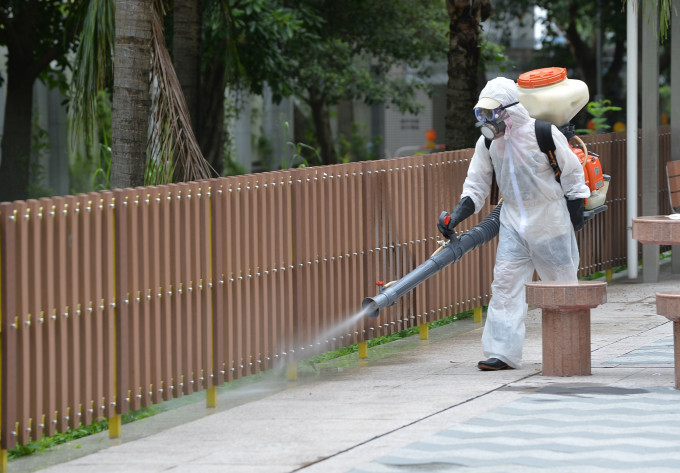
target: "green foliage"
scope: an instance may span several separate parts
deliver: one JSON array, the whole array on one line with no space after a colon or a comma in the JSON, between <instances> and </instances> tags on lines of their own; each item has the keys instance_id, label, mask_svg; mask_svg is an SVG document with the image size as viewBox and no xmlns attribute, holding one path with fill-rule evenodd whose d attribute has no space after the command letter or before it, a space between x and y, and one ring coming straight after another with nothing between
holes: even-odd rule
<instances>
[{"instance_id":1,"label":"green foliage","mask_svg":"<svg viewBox=\"0 0 680 473\"><path fill-rule=\"evenodd\" d=\"M115 27L114 22L114 0L88 0L79 41L74 60L74 72L71 84L71 97L69 113L71 128L71 139L74 144L82 140L89 146L96 146L98 129L106 125L98 121L101 117L102 95L108 89L112 89L114 40ZM110 115L107 122L110 128Z\"/></svg>"},{"instance_id":2,"label":"green foliage","mask_svg":"<svg viewBox=\"0 0 680 473\"><path fill-rule=\"evenodd\" d=\"M552 67L557 66L569 68L571 77L584 80L593 86L595 65L595 34L597 30L598 12L602 12L601 17L603 47L616 53L621 51L626 38L626 13L622 10L620 0L603 0L596 2L589 0L495 0L493 13L490 20L495 28L500 28L502 41L508 42L513 37L512 28L516 27L519 17L532 22L534 7L542 9L546 14L535 19L536 24L542 27L541 48L535 52L530 64L532 68ZM614 76L609 78L609 82L613 84L620 69L620 61L613 60L610 67ZM606 69L605 76L610 71Z\"/></svg>"},{"instance_id":3,"label":"green foliage","mask_svg":"<svg viewBox=\"0 0 680 473\"><path fill-rule=\"evenodd\" d=\"M57 88L64 92L68 89L68 76L66 72L70 67L68 53L74 45L74 32L81 21L84 2L75 2L60 0L43 0L35 2L29 2L25 0L3 0L0 4L0 45L11 47L21 54L14 59L34 67L40 62L43 67L35 70L39 79L50 88Z\"/></svg>"},{"instance_id":4,"label":"green foliage","mask_svg":"<svg viewBox=\"0 0 680 473\"><path fill-rule=\"evenodd\" d=\"M32 119L31 148L31 157L29 165L29 184L27 190L27 196L31 199L35 199L52 196L55 192L46 185L46 176L44 162L48 161L50 154L50 144L48 132L39 125L39 117L35 113Z\"/></svg>"},{"instance_id":5,"label":"green foliage","mask_svg":"<svg viewBox=\"0 0 680 473\"><path fill-rule=\"evenodd\" d=\"M237 162L236 157L235 139L232 133L226 133L223 141L222 164L223 167L222 176L239 175L246 174L247 170ZM240 94L233 92L228 93L225 101L224 114L223 121L224 119L225 128L229 129L229 124L235 121L239 114L241 105L239 100Z\"/></svg>"},{"instance_id":6,"label":"green foliage","mask_svg":"<svg viewBox=\"0 0 680 473\"><path fill-rule=\"evenodd\" d=\"M282 169L298 168L310 167L310 162L307 157L311 154L314 164L321 164L322 160L318 149L302 142L295 143L295 142L288 139L288 133L290 126L287 120L284 124L284 135L283 137L286 147L291 149L291 160L289 164L285 155L283 158L282 165Z\"/></svg>"},{"instance_id":7,"label":"green foliage","mask_svg":"<svg viewBox=\"0 0 680 473\"><path fill-rule=\"evenodd\" d=\"M536 6L545 9L547 14L542 23L546 30L546 34L555 38L568 29L572 23L584 41L594 37L598 15L598 3L601 7L601 19L604 30L608 33L602 36L607 43L613 43L617 37L625 37L626 31L625 13L621 7L620 0L603 0L596 2L585 0L568 1L560 0L537 0Z\"/></svg>"},{"instance_id":8,"label":"green foliage","mask_svg":"<svg viewBox=\"0 0 680 473\"><path fill-rule=\"evenodd\" d=\"M446 60L447 46L447 33L449 26L444 0L429 1L423 0L376 0L369 2L362 0L336 0L332 2L320 2L316 0L300 0L295 8L302 20L301 30L282 45L282 54L286 59L276 79L284 82L289 92L298 97L310 107L317 118L314 123L323 123L331 107L343 100L360 100L369 105L386 103L403 112L417 113L423 108L415 96L419 89L429 91L429 87L423 79L431 74L430 64ZM316 140L323 152L323 163L331 163L337 161L337 154L329 144L333 140L325 126L315 129Z\"/></svg>"},{"instance_id":9,"label":"green foliage","mask_svg":"<svg viewBox=\"0 0 680 473\"><path fill-rule=\"evenodd\" d=\"M88 0L79 41L74 60L74 73L71 82L69 117L69 124L71 152L70 167L71 189L73 193L105 190L111 188L111 99L108 91L112 89L114 37L114 0Z\"/></svg>"},{"instance_id":10,"label":"green foliage","mask_svg":"<svg viewBox=\"0 0 680 473\"><path fill-rule=\"evenodd\" d=\"M545 67L551 67L555 65L566 68L570 71L574 70L576 66L572 53L566 43L562 42L554 42L554 39L543 38L542 43L547 46L535 51L529 62L529 70L534 69L539 69Z\"/></svg>"},{"instance_id":11,"label":"green foliage","mask_svg":"<svg viewBox=\"0 0 680 473\"><path fill-rule=\"evenodd\" d=\"M489 41L482 41L481 46L481 57L480 66L487 68L490 66L498 69L499 71L504 72L511 69L516 69L516 63L507 57L505 45L500 44Z\"/></svg>"},{"instance_id":12,"label":"green foliage","mask_svg":"<svg viewBox=\"0 0 680 473\"><path fill-rule=\"evenodd\" d=\"M68 429L65 433L57 434L51 437L44 437L37 441L33 441L25 445L20 445L15 448L8 451L8 457L10 460L30 455L36 452L50 448L58 445L85 437L108 429L108 421L102 421L88 426L75 429Z\"/></svg>"},{"instance_id":13,"label":"green foliage","mask_svg":"<svg viewBox=\"0 0 680 473\"><path fill-rule=\"evenodd\" d=\"M577 133L588 134L596 134L605 132L611 128L607 123L607 119L604 115L608 112L613 111L620 111L621 107L611 105L611 101L607 99L601 99L601 100L588 103L586 109L588 114L594 117L590 120L593 124L593 129L582 129L576 130Z\"/></svg>"},{"instance_id":14,"label":"green foliage","mask_svg":"<svg viewBox=\"0 0 680 473\"><path fill-rule=\"evenodd\" d=\"M253 145L257 152L257 155L265 162L270 162L272 157L273 151L271 142L265 135L264 129L262 128L259 136L252 135Z\"/></svg>"},{"instance_id":15,"label":"green foliage","mask_svg":"<svg viewBox=\"0 0 680 473\"><path fill-rule=\"evenodd\" d=\"M70 171L71 191L75 193L106 190L110 188L111 156L111 150L110 145L112 132L111 128L112 106L108 91L104 90L99 90L96 95L94 115L90 118L94 127L93 134L85 133L72 133L71 148ZM72 116L70 124L72 129L80 125L74 124Z\"/></svg>"},{"instance_id":16,"label":"green foliage","mask_svg":"<svg viewBox=\"0 0 680 473\"><path fill-rule=\"evenodd\" d=\"M99 151L99 167L95 169L95 171L92 176L92 186L93 190L98 191L108 189L111 187L110 181L111 167L111 148L108 144L108 142L99 143L98 149Z\"/></svg>"},{"instance_id":17,"label":"green foliage","mask_svg":"<svg viewBox=\"0 0 680 473\"><path fill-rule=\"evenodd\" d=\"M240 163L236 162L232 155L226 155L224 160L223 171L222 176L230 176L247 174L247 170Z\"/></svg>"},{"instance_id":18,"label":"green foliage","mask_svg":"<svg viewBox=\"0 0 680 473\"><path fill-rule=\"evenodd\" d=\"M378 159L378 151L382 143L382 137L378 136L373 138L373 140L367 141L364 137L366 133L366 125L361 123L354 122L352 125L352 131L349 139L342 135L338 139L339 156L339 160L344 163L358 161L365 161Z\"/></svg>"},{"instance_id":19,"label":"green foliage","mask_svg":"<svg viewBox=\"0 0 680 473\"><path fill-rule=\"evenodd\" d=\"M32 441L25 445L20 445L15 448L8 451L8 459L14 459L22 457L75 440L108 430L108 420L104 419L87 426L82 426L75 429L68 428L66 432L62 433L58 433L50 437L44 437L37 441ZM159 407L149 407L123 414L121 421L125 424L152 416L161 411Z\"/></svg>"},{"instance_id":20,"label":"green foliage","mask_svg":"<svg viewBox=\"0 0 680 473\"><path fill-rule=\"evenodd\" d=\"M671 4L672 0L659 0L660 10L660 34L662 41L666 39L667 35L670 25L671 20L672 12L674 12L676 17L678 16L677 8L672 8Z\"/></svg>"},{"instance_id":21,"label":"green foliage","mask_svg":"<svg viewBox=\"0 0 680 473\"><path fill-rule=\"evenodd\" d=\"M430 70L422 66L429 61L440 61L446 59L448 20L444 3L440 0L435 2L420 0L399 1L383 0L368 2L357 0L343 0L321 3L311 0L299 2L300 7L306 8L305 23L306 37L296 37L286 44L284 53L290 60L286 73L295 94L307 100L320 99L328 106L336 104L341 100L362 100L369 104L390 102L403 111L418 111L414 90L425 87L423 83L390 76L388 72L397 65L421 69L420 76L427 76ZM310 36L315 37L315 41L309 42Z\"/></svg>"},{"instance_id":22,"label":"green foliage","mask_svg":"<svg viewBox=\"0 0 680 473\"><path fill-rule=\"evenodd\" d=\"M286 44L294 38L304 38L309 41L314 41L314 37L307 35L304 24L314 24L317 20L305 5L288 6L280 0L210 0L205 3L202 31L203 65L204 70L207 62L218 61L226 65L230 86L234 88L244 88L261 95L265 83L269 85L276 101L292 93L286 75L289 65L289 60L283 52Z\"/></svg>"},{"instance_id":23,"label":"green foliage","mask_svg":"<svg viewBox=\"0 0 680 473\"><path fill-rule=\"evenodd\" d=\"M670 103L671 97L671 89L670 85L664 85L659 87L660 112L664 114L669 118L672 116L671 111ZM680 114L680 110L676 113Z\"/></svg>"},{"instance_id":24,"label":"green foliage","mask_svg":"<svg viewBox=\"0 0 680 473\"><path fill-rule=\"evenodd\" d=\"M678 15L677 9L672 6L672 0L657 0L653 1L645 0L635 0L635 8L640 9L640 4L642 4L642 9L643 17L647 15L647 8L655 8L659 5L659 27L658 29L662 43L667 37L668 32L670 25L672 14ZM627 4L627 0L621 0L622 8L625 8ZM649 20L646 20L646 24L649 24Z\"/></svg>"}]
</instances>

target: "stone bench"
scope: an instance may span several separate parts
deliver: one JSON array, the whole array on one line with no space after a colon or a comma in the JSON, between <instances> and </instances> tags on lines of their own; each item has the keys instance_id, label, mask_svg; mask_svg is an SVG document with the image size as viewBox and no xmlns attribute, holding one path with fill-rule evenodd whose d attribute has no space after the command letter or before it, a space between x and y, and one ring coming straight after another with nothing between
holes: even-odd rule
<instances>
[{"instance_id":1,"label":"stone bench","mask_svg":"<svg viewBox=\"0 0 680 473\"><path fill-rule=\"evenodd\" d=\"M657 314L664 316L673 322L674 350L675 382L676 389L680 389L680 292L678 291L663 293L656 293Z\"/></svg>"},{"instance_id":2,"label":"stone bench","mask_svg":"<svg viewBox=\"0 0 680 473\"><path fill-rule=\"evenodd\" d=\"M606 282L593 281L557 282L540 281L526 283L526 299L528 303L542 309L542 376L582 376L591 374L591 354L590 309L606 302Z\"/></svg>"}]
</instances>

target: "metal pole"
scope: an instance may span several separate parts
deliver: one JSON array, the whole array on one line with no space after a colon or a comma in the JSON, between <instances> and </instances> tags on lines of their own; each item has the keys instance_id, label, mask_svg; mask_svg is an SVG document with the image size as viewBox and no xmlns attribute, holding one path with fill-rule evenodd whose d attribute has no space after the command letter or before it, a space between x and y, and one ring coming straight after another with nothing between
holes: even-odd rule
<instances>
[{"instance_id":1,"label":"metal pole","mask_svg":"<svg viewBox=\"0 0 680 473\"><path fill-rule=\"evenodd\" d=\"M642 24L642 54L641 63L642 95L644 99L641 107L642 129L641 157L642 171L642 215L654 216L659 214L658 194L659 188L659 147L658 142L659 124L659 96L658 92L659 82L658 38L659 30L659 5L655 2L650 2L646 5L648 9ZM643 282L658 282L659 270L659 245L643 245Z\"/></svg>"},{"instance_id":2,"label":"metal pole","mask_svg":"<svg viewBox=\"0 0 680 473\"><path fill-rule=\"evenodd\" d=\"M636 0L627 0L627 7L627 114L626 123L627 137L627 200L627 221L626 225L627 233L627 255L628 277L634 280L638 275L638 242L632 238L632 219L637 216L637 197L638 193L637 184L637 164L638 158L637 154L638 136L638 104L637 100L638 80L638 19L635 4Z\"/></svg>"}]
</instances>

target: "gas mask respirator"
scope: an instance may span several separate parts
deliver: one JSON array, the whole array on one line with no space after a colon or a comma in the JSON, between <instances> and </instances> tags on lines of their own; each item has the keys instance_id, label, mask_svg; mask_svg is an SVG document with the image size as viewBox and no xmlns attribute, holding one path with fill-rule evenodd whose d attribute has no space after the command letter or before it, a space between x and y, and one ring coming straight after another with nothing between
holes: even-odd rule
<instances>
[{"instance_id":1,"label":"gas mask respirator","mask_svg":"<svg viewBox=\"0 0 680 473\"><path fill-rule=\"evenodd\" d=\"M497 109L474 108L475 117L479 121L474 125L481 128L481 132L484 137L490 140L492 140L503 135L506 128L505 120L508 116L506 109L520 102L515 102L508 105L495 108Z\"/></svg>"}]
</instances>

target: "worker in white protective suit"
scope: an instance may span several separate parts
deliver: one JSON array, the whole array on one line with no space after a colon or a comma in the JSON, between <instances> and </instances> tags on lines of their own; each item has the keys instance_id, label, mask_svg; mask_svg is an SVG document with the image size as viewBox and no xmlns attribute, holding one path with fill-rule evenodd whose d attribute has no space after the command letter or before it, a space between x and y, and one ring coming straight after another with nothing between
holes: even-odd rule
<instances>
[{"instance_id":1,"label":"worker in white protective suit","mask_svg":"<svg viewBox=\"0 0 680 473\"><path fill-rule=\"evenodd\" d=\"M455 236L454 227L469 216L481 210L491 189L494 169L503 201L500 217L500 228L491 298L482 337L483 354L487 359L478 363L478 368L487 371L517 368L521 366L527 308L525 296L525 283L531 281L535 270L543 281L576 281L579 257L575 234L583 225L584 199L590 197L590 191L585 183L582 165L571 150L565 137L555 126L551 127L557 161L561 170L561 178L559 183L546 155L542 153L537 143L534 120L519 102L517 84L508 78L496 78L487 83L475 108L475 114L484 135L477 141L459 203L451 213L442 212L437 226L447 239ZM492 139L489 149L485 142L485 136Z\"/></svg>"}]
</instances>

